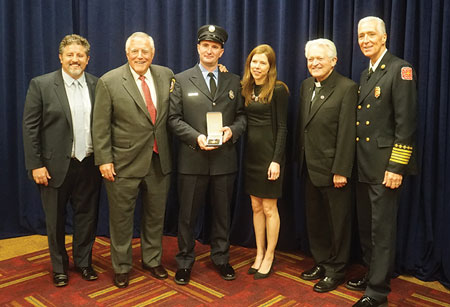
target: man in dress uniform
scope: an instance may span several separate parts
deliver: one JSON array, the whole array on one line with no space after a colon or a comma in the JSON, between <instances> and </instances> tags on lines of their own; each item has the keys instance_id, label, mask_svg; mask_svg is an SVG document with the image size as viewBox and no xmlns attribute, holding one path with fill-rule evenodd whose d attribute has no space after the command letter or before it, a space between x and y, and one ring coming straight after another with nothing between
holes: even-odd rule
<instances>
[{"instance_id":1,"label":"man in dress uniform","mask_svg":"<svg viewBox=\"0 0 450 307\"><path fill-rule=\"evenodd\" d=\"M55 286L60 287L68 284L68 273L69 259L65 246L65 230L66 206L69 199L73 209L73 258L76 269L80 272L83 279L90 281L98 278L92 267L92 248L94 243L98 217L99 194L101 182L100 174L94 163L91 133L91 113L94 103L94 91L98 78L84 71L89 61L90 44L86 39L76 34L64 36L59 47L59 57L62 69L37 77L31 80L26 98L23 117L23 137L26 167L32 178L39 186L43 208L45 213L48 242L53 271L53 281Z\"/></svg>"},{"instance_id":2,"label":"man in dress uniform","mask_svg":"<svg viewBox=\"0 0 450 307\"><path fill-rule=\"evenodd\" d=\"M199 28L197 49L201 63L177 75L173 91L170 95L170 108L168 125L180 142L178 154L178 173L179 205L178 240L179 252L176 256L178 269L175 276L175 283L183 285L188 283L195 258L194 249L195 244L194 229L199 211L205 205L208 188L212 209L211 250L211 259L224 280L235 280L235 271L229 263L229 246L230 206L237 167L237 156L235 144L246 128L246 119L240 89L240 80L236 74L218 72L218 61L224 51L223 46L228 36L226 30L216 25L205 25ZM206 146L207 125L206 116L207 112L221 112L223 124L222 133L222 145L215 147Z\"/></svg>"},{"instance_id":3,"label":"man in dress uniform","mask_svg":"<svg viewBox=\"0 0 450 307\"><path fill-rule=\"evenodd\" d=\"M133 221L136 202L139 192L142 198L141 245L142 267L158 280L168 278L167 270L161 265L162 249L162 236L166 203L172 166L169 136L166 127L169 105L169 90L173 80L173 72L168 68L152 64L155 53L154 41L147 33L135 32L127 39L125 48L128 62L100 77L96 90L96 105L94 109L93 136L96 163L99 167L105 183L109 203L111 244L111 258L114 271L114 284L121 288L129 285L129 272L132 267L132 249Z\"/></svg>"},{"instance_id":4,"label":"man in dress uniform","mask_svg":"<svg viewBox=\"0 0 450 307\"><path fill-rule=\"evenodd\" d=\"M306 183L306 217L310 248L315 261L315 266L301 274L301 278L307 280L321 279L313 288L315 292L327 292L335 289L344 282L345 270L349 258L351 237L351 188L349 182L354 162L356 129L355 124L355 109L357 102L357 84L334 70L337 60L336 48L333 42L327 39L317 39L308 42L305 47L308 68L311 76L301 84L299 118L297 131L300 174L302 170Z\"/></svg>"},{"instance_id":5,"label":"man in dress uniform","mask_svg":"<svg viewBox=\"0 0 450 307\"><path fill-rule=\"evenodd\" d=\"M369 67L361 74L356 126L357 130L356 145L358 183L357 184L357 212L363 259L368 268L368 272L364 277L346 282L346 287L353 290L361 290L366 292L354 306L378 306L387 305L387 297L390 290L390 280L394 266L398 203L398 199L404 176L413 173L416 165L411 158L415 149L414 147L416 127L416 79L414 70L409 63L389 53L386 48L387 36L384 21L376 17L367 17L360 20L358 26L358 43L363 54L370 59Z\"/></svg>"}]
</instances>

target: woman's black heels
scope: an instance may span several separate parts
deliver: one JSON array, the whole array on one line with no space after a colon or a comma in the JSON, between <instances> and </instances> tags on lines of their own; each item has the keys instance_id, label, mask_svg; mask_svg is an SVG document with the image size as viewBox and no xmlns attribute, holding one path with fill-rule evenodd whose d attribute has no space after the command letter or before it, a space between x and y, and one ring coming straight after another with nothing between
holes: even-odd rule
<instances>
[{"instance_id":1,"label":"woman's black heels","mask_svg":"<svg viewBox=\"0 0 450 307\"><path fill-rule=\"evenodd\" d=\"M253 275L257 273L258 269L252 267L251 266L248 270L247 274L249 275Z\"/></svg>"},{"instance_id":2,"label":"woman's black heels","mask_svg":"<svg viewBox=\"0 0 450 307\"><path fill-rule=\"evenodd\" d=\"M272 271L275 260L275 257L272 262L271 266L268 272L266 273L261 273L257 271L254 274L254 278L255 280L259 279L263 279L269 277Z\"/></svg>"}]
</instances>

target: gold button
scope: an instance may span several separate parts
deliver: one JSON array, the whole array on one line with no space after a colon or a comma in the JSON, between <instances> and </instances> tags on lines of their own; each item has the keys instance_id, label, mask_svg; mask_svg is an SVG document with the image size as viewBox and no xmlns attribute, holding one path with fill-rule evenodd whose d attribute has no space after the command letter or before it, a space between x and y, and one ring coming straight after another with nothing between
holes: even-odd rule
<instances>
[{"instance_id":1,"label":"gold button","mask_svg":"<svg viewBox=\"0 0 450 307\"><path fill-rule=\"evenodd\" d=\"M370 125L370 121L366 121L366 125Z\"/></svg>"},{"instance_id":2,"label":"gold button","mask_svg":"<svg viewBox=\"0 0 450 307\"><path fill-rule=\"evenodd\" d=\"M356 121L356 126L359 126L360 122L358 121Z\"/></svg>"},{"instance_id":3,"label":"gold button","mask_svg":"<svg viewBox=\"0 0 450 307\"><path fill-rule=\"evenodd\" d=\"M356 137L356 141L358 142L359 141L359 137Z\"/></svg>"},{"instance_id":4,"label":"gold button","mask_svg":"<svg viewBox=\"0 0 450 307\"><path fill-rule=\"evenodd\" d=\"M370 104L367 104L366 108L367 107L368 110L370 108Z\"/></svg>"},{"instance_id":5,"label":"gold button","mask_svg":"<svg viewBox=\"0 0 450 307\"><path fill-rule=\"evenodd\" d=\"M363 107L360 105L359 104L357 108L360 109Z\"/></svg>"},{"instance_id":6,"label":"gold button","mask_svg":"<svg viewBox=\"0 0 450 307\"><path fill-rule=\"evenodd\" d=\"M366 137L366 141L369 142L370 140L370 138L368 137Z\"/></svg>"},{"instance_id":7,"label":"gold button","mask_svg":"<svg viewBox=\"0 0 450 307\"><path fill-rule=\"evenodd\" d=\"M214 106L217 104L215 102L211 104Z\"/></svg>"}]
</instances>

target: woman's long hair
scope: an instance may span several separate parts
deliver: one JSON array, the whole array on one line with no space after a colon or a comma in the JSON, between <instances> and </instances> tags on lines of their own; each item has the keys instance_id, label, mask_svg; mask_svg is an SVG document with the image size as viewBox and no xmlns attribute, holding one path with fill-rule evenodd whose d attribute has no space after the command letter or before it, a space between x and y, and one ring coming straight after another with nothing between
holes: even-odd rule
<instances>
[{"instance_id":1,"label":"woman's long hair","mask_svg":"<svg viewBox=\"0 0 450 307\"><path fill-rule=\"evenodd\" d=\"M252 59L255 54L265 54L268 60L269 70L266 78L262 86L261 91L258 97L258 101L265 103L269 103L272 99L274 87L277 82L277 78L276 59L275 53L271 46L266 44L262 44L254 48L250 53L247 58L245 66L244 74L243 78L241 82L242 88L242 96L244 97L246 107L252 99L252 95L255 83L255 81L252 75L250 70L250 66Z\"/></svg>"}]
</instances>

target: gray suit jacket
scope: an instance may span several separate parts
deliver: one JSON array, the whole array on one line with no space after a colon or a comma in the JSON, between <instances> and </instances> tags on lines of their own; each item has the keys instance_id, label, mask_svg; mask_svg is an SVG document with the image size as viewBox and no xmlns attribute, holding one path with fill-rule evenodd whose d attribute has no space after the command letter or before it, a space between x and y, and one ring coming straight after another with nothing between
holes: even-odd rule
<instances>
[{"instance_id":1,"label":"gray suit jacket","mask_svg":"<svg viewBox=\"0 0 450 307\"><path fill-rule=\"evenodd\" d=\"M49 181L49 186L57 188L63 183L65 177L70 163L73 140L73 133L72 120L69 103L65 88L61 69L32 79L30 83L26 98L23 116L23 138L25 157L25 164L31 178L31 171L45 166L52 177ZM85 73L87 85L90 93L91 105L94 106L94 91L98 78L90 74Z\"/></svg>"},{"instance_id":2,"label":"gray suit jacket","mask_svg":"<svg viewBox=\"0 0 450 307\"><path fill-rule=\"evenodd\" d=\"M297 130L300 174L305 158L308 173L312 182L315 186L331 186L333 182L333 175L338 174L350 178L354 161L356 129L355 124L357 98L357 84L334 70L329 77L321 83L323 87L319 94L321 99L315 103L309 112L311 98L314 90L314 78L309 78L302 82L300 93L300 104Z\"/></svg>"},{"instance_id":3,"label":"gray suit jacket","mask_svg":"<svg viewBox=\"0 0 450 307\"><path fill-rule=\"evenodd\" d=\"M238 76L231 73L219 73L217 89L214 97L212 97L198 65L194 67L176 75L176 82L173 91L170 95L170 113L168 123L170 128L181 142L178 153L178 172L183 174L206 175L217 175L230 174L237 171L237 154L235 148L235 143L245 130L247 122L243 105L243 100L240 93L240 80ZM228 126L232 131L232 138L217 149L210 151L201 150L197 143L197 137L201 134L207 135L206 112L222 112L223 126Z\"/></svg>"},{"instance_id":4,"label":"gray suit jacket","mask_svg":"<svg viewBox=\"0 0 450 307\"><path fill-rule=\"evenodd\" d=\"M96 103L93 118L93 141L96 165L113 163L118 177L143 177L148 174L151 162L154 140L156 138L163 173L168 174L172 171L171 151L168 133L166 127L169 103L169 92L173 74L171 70L163 66L151 65L150 70L155 83L157 98L157 117L154 125L152 122L144 100L131 73L130 67L128 63L108 72L99 79L96 90Z\"/></svg>"}]
</instances>

